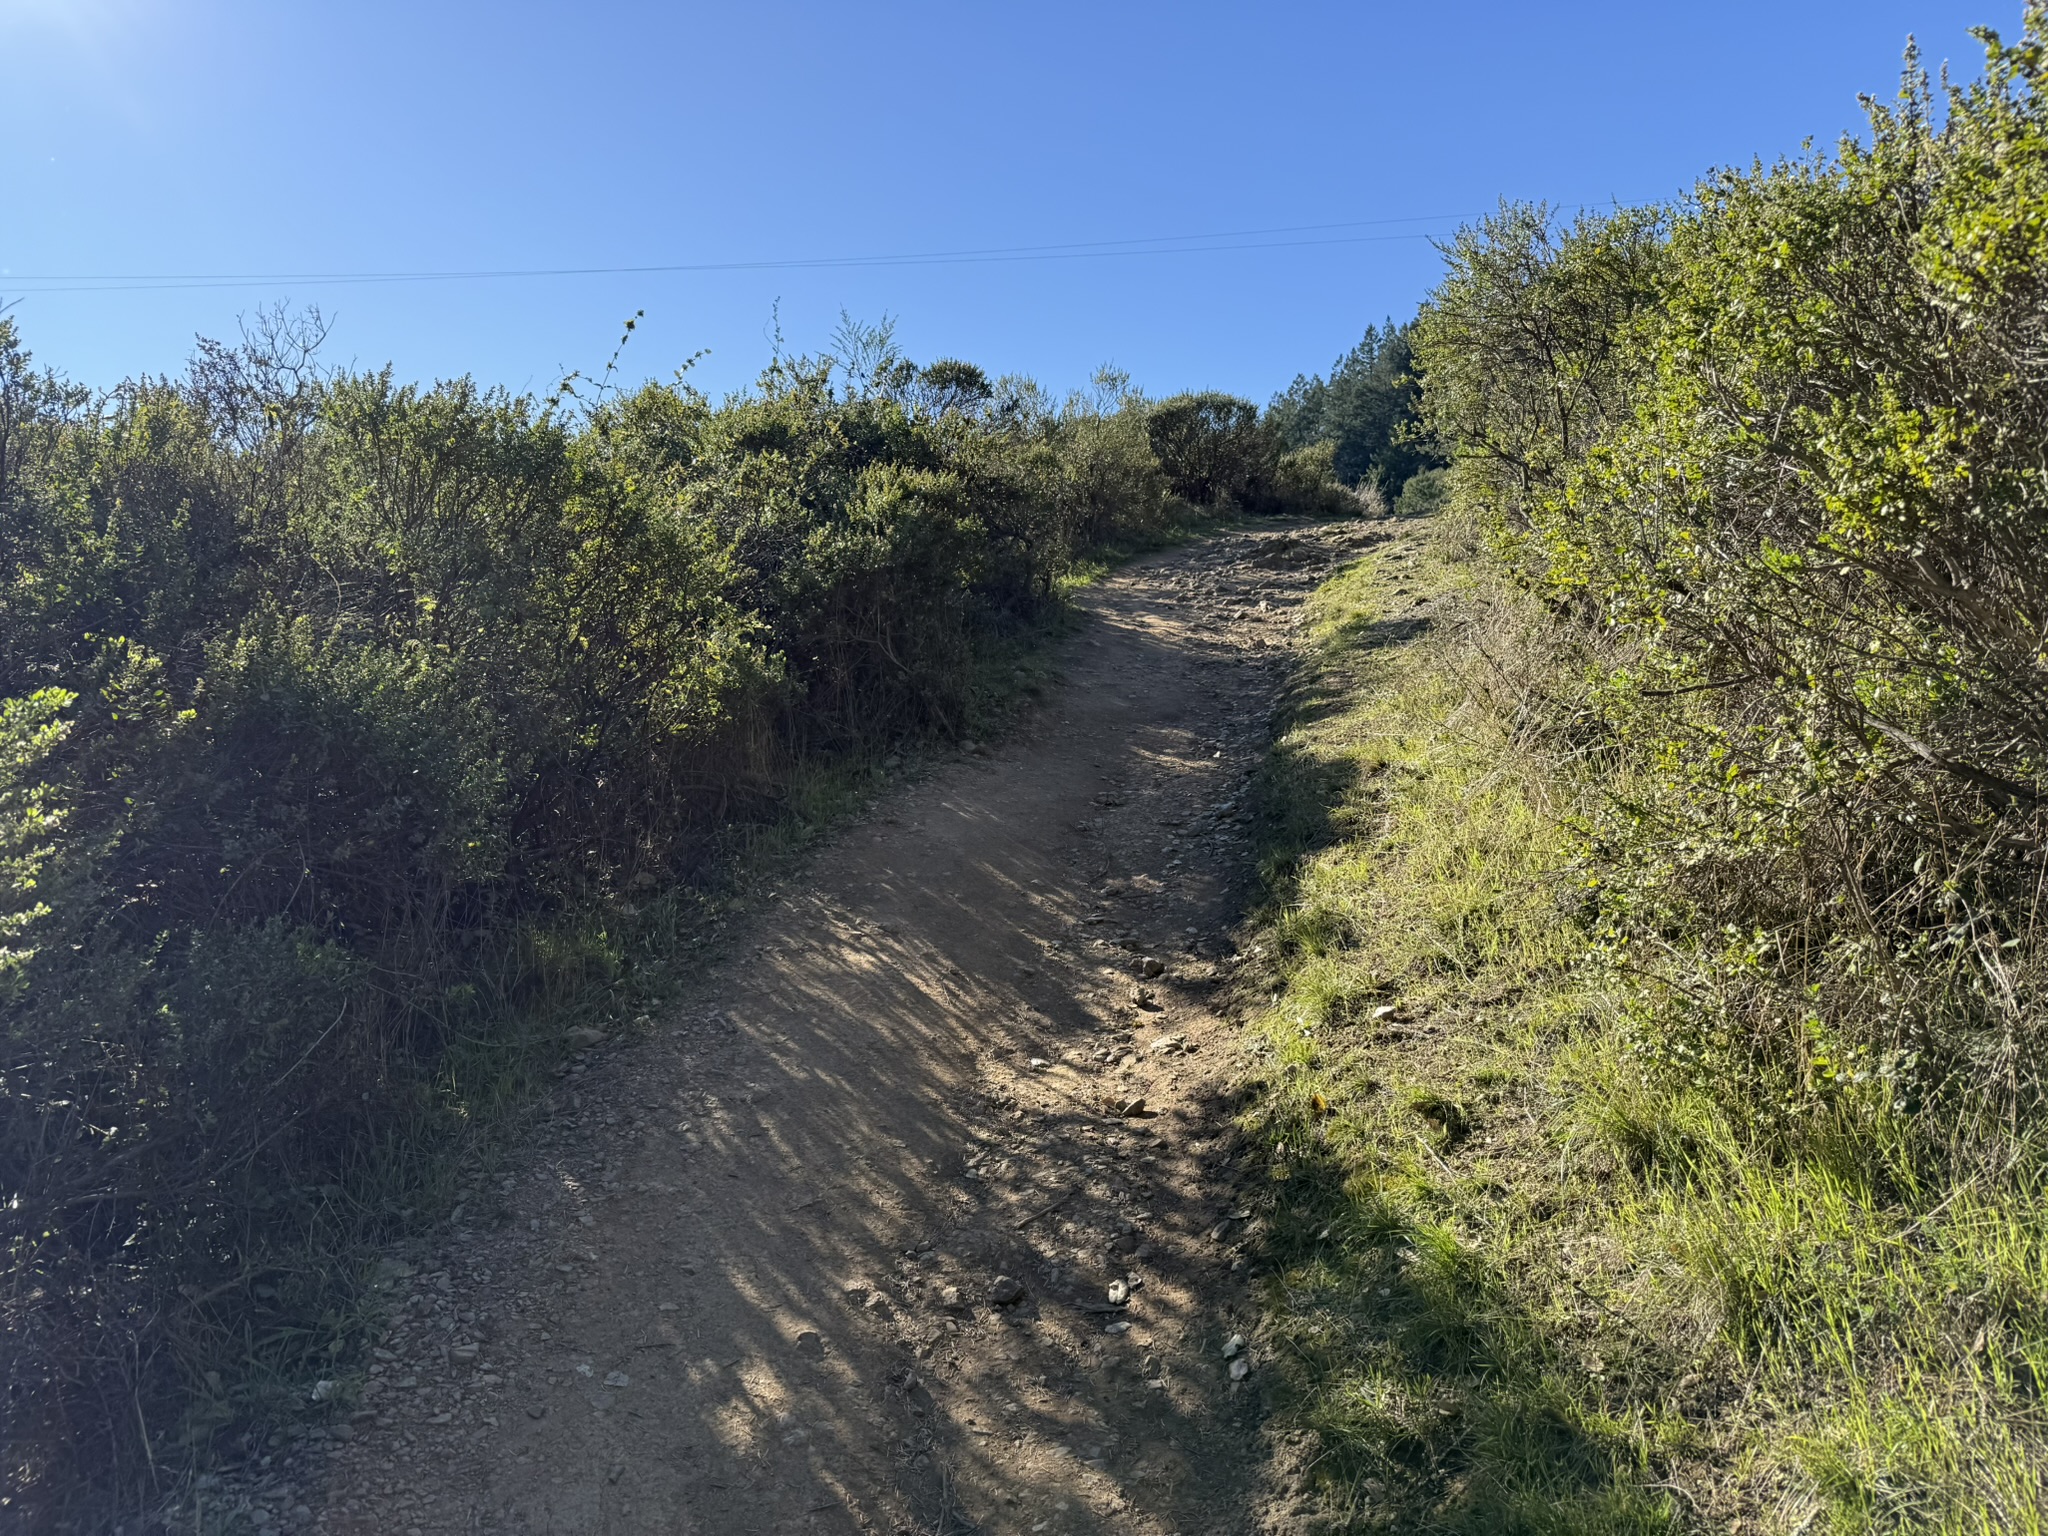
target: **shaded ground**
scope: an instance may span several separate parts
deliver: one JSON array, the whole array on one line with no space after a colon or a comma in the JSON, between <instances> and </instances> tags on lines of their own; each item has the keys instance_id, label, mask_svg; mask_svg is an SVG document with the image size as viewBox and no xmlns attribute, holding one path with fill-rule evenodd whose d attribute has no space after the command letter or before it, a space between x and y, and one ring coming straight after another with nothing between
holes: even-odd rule
<instances>
[{"instance_id":1,"label":"shaded ground","mask_svg":"<svg viewBox=\"0 0 2048 1536\"><path fill-rule=\"evenodd\" d=\"M1227 1533L1271 1529L1285 1516L1262 1506L1259 1366L1234 1383L1223 1350L1251 1321L1239 1255L1229 1089L1236 1059L1218 993L1234 966L1226 932L1250 886L1245 779L1265 749L1299 599L1335 561L1379 537L1371 524L1225 536L1129 566L1086 596L1091 619L1066 645L1063 684L1005 740L887 793L724 945L687 1001L640 1041L594 1051L537 1115L519 1173L470 1202L430 1262L390 1268L401 1301L354 1415L279 1450L249 1512L267 1525L335 1531Z\"/></svg>"}]
</instances>

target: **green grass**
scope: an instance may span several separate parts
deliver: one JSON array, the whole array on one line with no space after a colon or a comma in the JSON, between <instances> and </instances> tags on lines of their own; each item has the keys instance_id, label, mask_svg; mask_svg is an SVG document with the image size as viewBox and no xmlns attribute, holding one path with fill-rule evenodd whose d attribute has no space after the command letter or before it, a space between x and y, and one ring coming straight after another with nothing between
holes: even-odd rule
<instances>
[{"instance_id":1,"label":"green grass","mask_svg":"<svg viewBox=\"0 0 2048 1536\"><path fill-rule=\"evenodd\" d=\"M1257 1090L1249 1116L1271 1179L1262 1244L1266 1344L1279 1369L1282 1418L1317 1441L1307 1481L1330 1529L1413 1533L2040 1532L2048 1461L2048 1213L2031 1144L2013 1140L1997 1165L1927 1157L1930 1128L1881 1103L1847 1100L1792 1140L1733 1100L1662 1078L1634 1046L1658 1027L1657 997L1588 961L1583 814L1627 766L1574 736L1573 675L1549 622L1440 521L1416 526L1328 584L1314 601L1312 650L1265 774L1268 908L1257 926L1266 964L1252 1036Z\"/></svg>"}]
</instances>

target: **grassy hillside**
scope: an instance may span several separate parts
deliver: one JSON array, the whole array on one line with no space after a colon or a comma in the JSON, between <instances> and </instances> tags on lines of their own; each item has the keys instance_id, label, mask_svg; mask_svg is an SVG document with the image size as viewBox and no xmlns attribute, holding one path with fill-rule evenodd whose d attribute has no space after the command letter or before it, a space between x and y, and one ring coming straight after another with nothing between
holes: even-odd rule
<instances>
[{"instance_id":1,"label":"grassy hillside","mask_svg":"<svg viewBox=\"0 0 2048 1536\"><path fill-rule=\"evenodd\" d=\"M1790 1122L1780 1107L1661 1069L1655 1042L1672 1012L1665 990L1603 953L1587 829L1617 790L1610 767L1586 749L1583 669L1546 615L1470 537L1424 523L1318 595L1315 653L1267 776L1274 880L1286 896L1265 929L1279 1000L1258 1023L1259 1127L1272 1182L1266 1303L1292 1421L1323 1441L1313 1469L1337 1528L1404 1531L2037 1530L2048 1437L2035 1397L2048 1215L2036 1180L1974 1165L1914 1173L1912 1123Z\"/></svg>"},{"instance_id":2,"label":"grassy hillside","mask_svg":"<svg viewBox=\"0 0 2048 1536\"><path fill-rule=\"evenodd\" d=\"M1452 459L1446 511L1324 592L1318 653L1272 768L1274 1009L1263 1021L1261 1128L1273 1182L1269 1318L1335 1525L1418 1531L2040 1531L2048 1520L2048 1211L2043 1208L2043 883L2048 864L2048 392L2039 349L2048 329L2048 10L2033 5L2017 44L1988 36L1985 81L1942 94L1915 71L1863 140L1799 162L1713 176L1682 203L1557 225L1540 209L1511 208L1463 234L1413 332L1423 415Z\"/></svg>"}]
</instances>

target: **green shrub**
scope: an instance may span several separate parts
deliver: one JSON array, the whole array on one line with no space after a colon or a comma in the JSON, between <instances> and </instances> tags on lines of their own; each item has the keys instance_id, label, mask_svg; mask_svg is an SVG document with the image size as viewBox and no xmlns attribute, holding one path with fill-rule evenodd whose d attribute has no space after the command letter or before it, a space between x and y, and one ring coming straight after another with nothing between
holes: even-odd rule
<instances>
[{"instance_id":1,"label":"green shrub","mask_svg":"<svg viewBox=\"0 0 2048 1536\"><path fill-rule=\"evenodd\" d=\"M1285 452L1276 463L1268 505L1275 511L1297 516L1346 516L1384 505L1376 488L1369 485L1357 491L1340 484L1332 468L1337 446L1328 440Z\"/></svg>"},{"instance_id":2,"label":"green shrub","mask_svg":"<svg viewBox=\"0 0 2048 1536\"><path fill-rule=\"evenodd\" d=\"M1060 501L1072 510L1068 537L1076 549L1105 545L1120 536L1157 537L1173 523L1175 512L1168 479L1151 447L1142 410L1118 410L1111 413L1079 412L1061 426L1057 458Z\"/></svg>"},{"instance_id":3,"label":"green shrub","mask_svg":"<svg viewBox=\"0 0 2048 1536\"><path fill-rule=\"evenodd\" d=\"M1459 451L1459 487L1490 509L1520 568L1603 636L1601 707L1614 743L1657 770L1600 828L1618 944L1665 957L1675 1010L1654 1047L1708 1075L1736 1074L1760 1094L1820 1103L1848 1078L1895 1076L1902 1097L2008 1123L2040 1096L2036 888L2048 785L2040 632L2048 554L2048 488L2034 459L2048 398L2019 360L2044 319L2034 249L2014 232L2041 218L2048 106L2041 98L2043 10L2031 7L2021 46L1990 39L1986 80L1955 94L1939 128L1925 78L1911 73L1899 107L1873 109L1871 139L1826 157L1712 178L1681 208L1587 219L1558 236L1535 210L1510 210L1457 241L1450 276L1418 330L1427 415Z\"/></svg>"},{"instance_id":4,"label":"green shrub","mask_svg":"<svg viewBox=\"0 0 2048 1536\"><path fill-rule=\"evenodd\" d=\"M1264 418L1249 401L1213 392L1175 396L1152 405L1143 419L1148 442L1173 496L1196 507L1289 516L1354 515L1363 505L1338 482L1333 467L1337 444L1317 441L1293 448L1285 446L1276 419Z\"/></svg>"},{"instance_id":5,"label":"green shrub","mask_svg":"<svg viewBox=\"0 0 2048 1536\"><path fill-rule=\"evenodd\" d=\"M1898 102L1871 107L1868 137L1795 161L1713 175L1678 204L1554 222L1542 208L1505 208L1452 242L1448 273L1414 330L1424 423L1453 454L1446 516L1484 518L1509 565L1586 659L1585 695L1553 718L1608 789L1585 819L1586 910L1597 960L1619 995L1640 1102L1601 1132L1631 1165L1675 1178L1666 1233L1692 1274L1711 1276L1722 1336L1789 1391L1861 1393L1862 1408L1804 1442L1804 1472L1842 1529L1982 1529L1971 1509L2037 1509L2043 1456L2031 1362L2048 1355L2038 1271L2006 1231L2033 1222L2047 1056L2048 950L2040 921L2041 859L2048 836L2048 487L2038 447L2048 429L2048 384L2034 360L2048 317L2041 236L2048 218L2048 7L2031 3L2018 44L1987 33L1984 78L1938 96L1912 59ZM1928 1249L1965 1205L1980 1223L1942 1282ZM1910 1413L1879 1411L1890 1384L1913 1383ZM1932 1285L1950 1310L1907 1302ZM1995 1294L1990 1321L1958 1321Z\"/></svg>"},{"instance_id":6,"label":"green shrub","mask_svg":"<svg viewBox=\"0 0 2048 1536\"><path fill-rule=\"evenodd\" d=\"M1397 515L1406 518L1432 517L1445 507L1449 492L1448 477L1443 469L1429 469L1417 473L1402 486L1392 508Z\"/></svg>"},{"instance_id":7,"label":"green shrub","mask_svg":"<svg viewBox=\"0 0 2048 1536\"><path fill-rule=\"evenodd\" d=\"M1212 392L1174 396L1153 406L1146 420L1147 436L1174 494L1193 505L1212 507L1252 506L1263 500L1272 481L1281 451L1277 437L1262 425L1256 406L1235 397Z\"/></svg>"}]
</instances>

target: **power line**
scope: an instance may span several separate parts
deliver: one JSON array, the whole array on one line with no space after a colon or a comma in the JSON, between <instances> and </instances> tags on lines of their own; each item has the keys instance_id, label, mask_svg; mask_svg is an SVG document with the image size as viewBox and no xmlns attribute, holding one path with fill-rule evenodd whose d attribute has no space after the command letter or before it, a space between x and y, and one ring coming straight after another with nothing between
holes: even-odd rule
<instances>
[{"instance_id":1,"label":"power line","mask_svg":"<svg viewBox=\"0 0 2048 1536\"><path fill-rule=\"evenodd\" d=\"M864 256L754 259L735 261L602 266L364 272L21 274L0 276L0 287L15 286L20 294L150 291L235 287L263 284L356 285L606 276L964 265L1191 254L1346 245L1437 238L1429 231L1279 240L1264 237L1461 220L1472 215L1442 214L1173 236L1140 237L1101 241Z\"/></svg>"}]
</instances>

